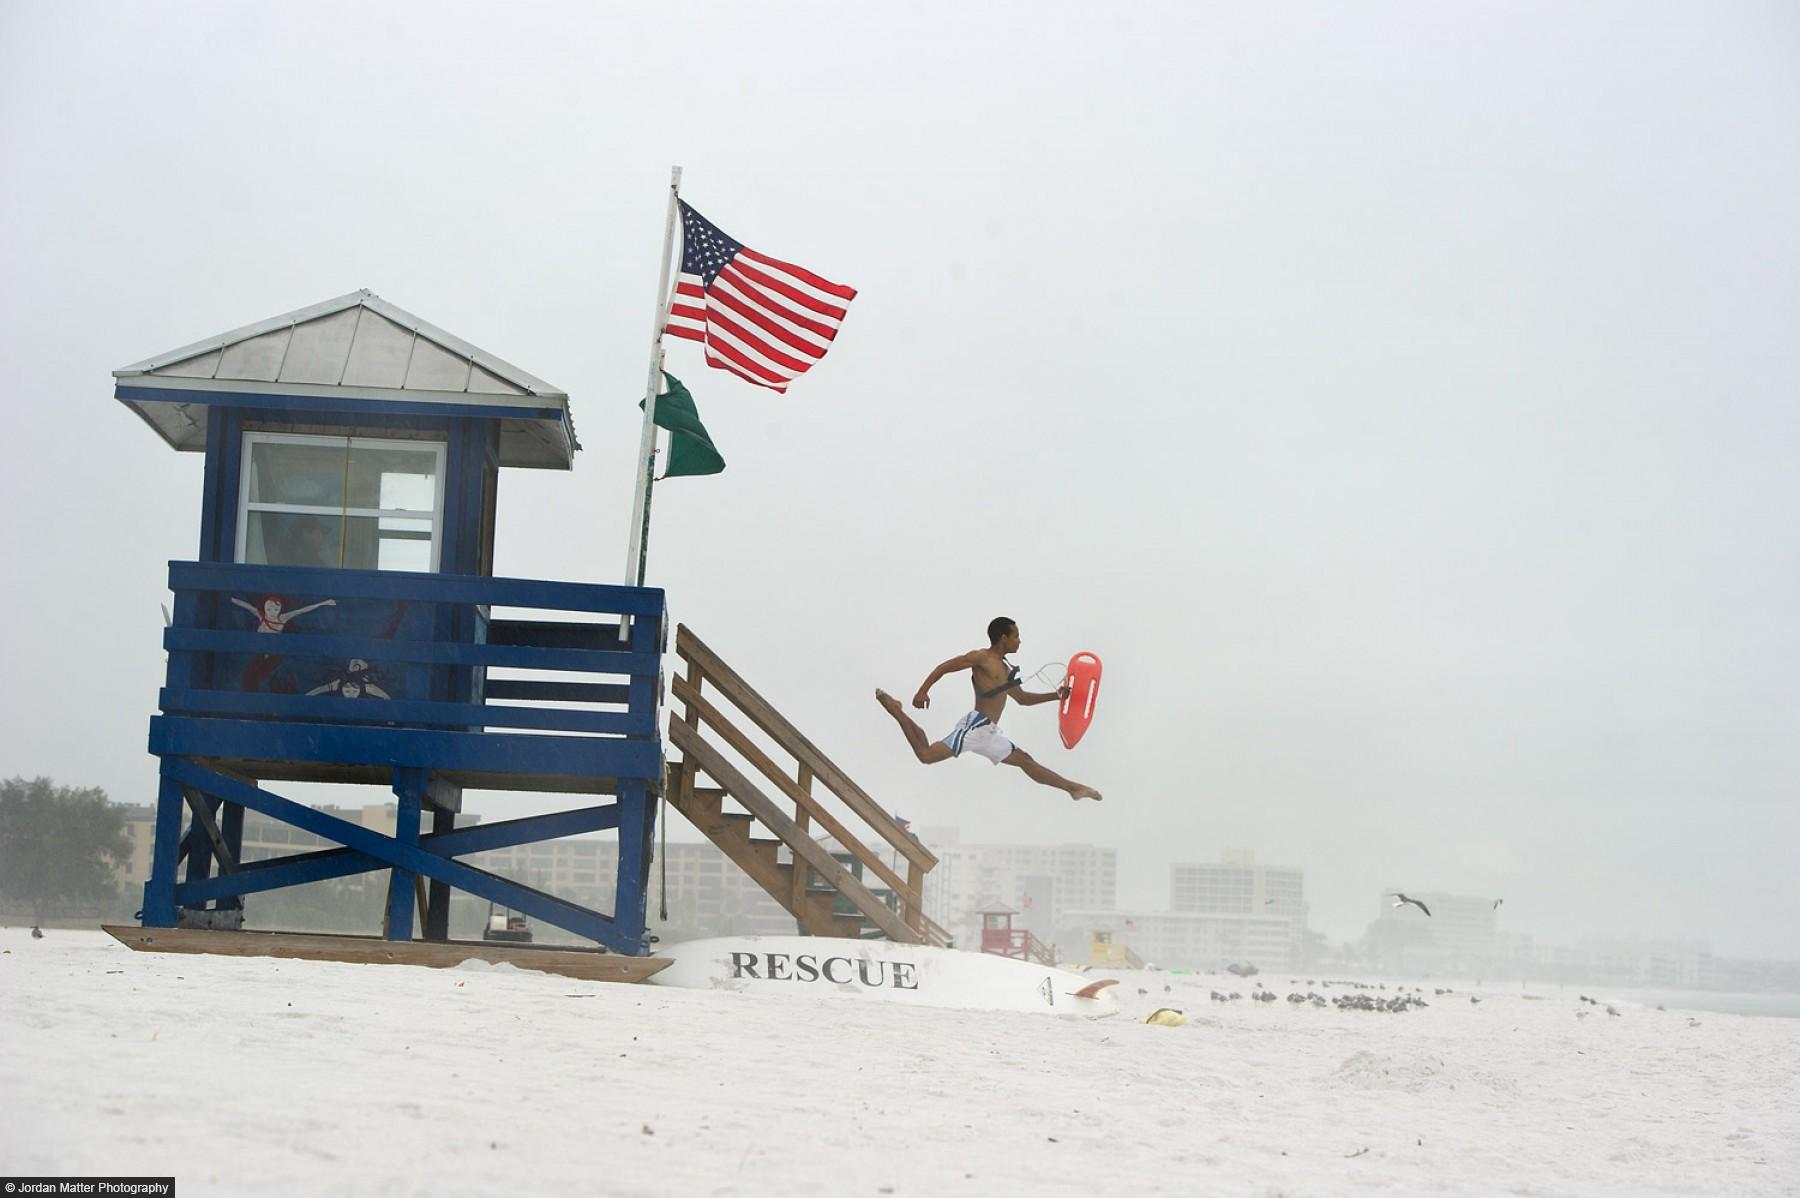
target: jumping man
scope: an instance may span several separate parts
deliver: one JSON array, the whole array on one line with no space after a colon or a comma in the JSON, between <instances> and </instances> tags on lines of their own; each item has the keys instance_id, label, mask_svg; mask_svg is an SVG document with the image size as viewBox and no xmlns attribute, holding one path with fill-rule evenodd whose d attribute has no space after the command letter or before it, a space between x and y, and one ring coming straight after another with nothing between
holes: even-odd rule
<instances>
[{"instance_id":1,"label":"jumping man","mask_svg":"<svg viewBox=\"0 0 1800 1198\"><path fill-rule=\"evenodd\" d=\"M1006 660L1007 655L1018 651L1021 642L1017 622L1003 616L989 622L989 648L974 650L936 666L912 699L915 708L928 708L930 687L947 674L971 670L975 708L962 718L942 741L930 742L922 729L905 713L899 701L879 688L874 692L878 702L896 720L920 763L935 764L970 750L997 764L1015 765L1035 782L1064 790L1074 799L1102 799L1098 790L1066 779L1040 764L1025 751L1016 747L999 729L999 718L1009 698L1027 706L1059 701L1069 693L1066 686L1053 693L1033 693L1022 690L1018 668Z\"/></svg>"}]
</instances>

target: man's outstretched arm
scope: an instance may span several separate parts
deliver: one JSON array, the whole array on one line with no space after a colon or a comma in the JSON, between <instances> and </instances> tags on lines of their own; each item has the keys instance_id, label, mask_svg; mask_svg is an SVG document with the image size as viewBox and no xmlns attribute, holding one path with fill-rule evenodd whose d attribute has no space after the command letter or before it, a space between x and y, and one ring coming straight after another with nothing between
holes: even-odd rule
<instances>
[{"instance_id":1,"label":"man's outstretched arm","mask_svg":"<svg viewBox=\"0 0 1800 1198\"><path fill-rule=\"evenodd\" d=\"M929 707L929 691L934 684L947 674L958 672L972 668L978 655L976 651L946 661L935 667L916 693L912 701L914 707L922 709Z\"/></svg>"},{"instance_id":2,"label":"man's outstretched arm","mask_svg":"<svg viewBox=\"0 0 1800 1198\"><path fill-rule=\"evenodd\" d=\"M1008 696L1014 701L1025 706L1035 705L1050 702L1058 702L1069 693L1069 687L1065 685L1055 692L1045 693L1035 693L1018 690L1013 692Z\"/></svg>"}]
</instances>

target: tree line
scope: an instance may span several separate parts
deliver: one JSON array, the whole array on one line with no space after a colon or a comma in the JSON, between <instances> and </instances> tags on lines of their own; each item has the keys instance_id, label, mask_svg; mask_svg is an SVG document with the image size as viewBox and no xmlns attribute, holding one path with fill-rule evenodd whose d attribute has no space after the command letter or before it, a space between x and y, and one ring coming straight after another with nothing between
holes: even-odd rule
<instances>
[{"instance_id":1,"label":"tree line","mask_svg":"<svg viewBox=\"0 0 1800 1198\"><path fill-rule=\"evenodd\" d=\"M58 786L50 779L13 777L0 782L0 909L15 917L28 912L34 925L58 916L107 913L117 906L121 897L116 872L130 861L131 847L124 810L110 803L102 789Z\"/></svg>"}]
</instances>

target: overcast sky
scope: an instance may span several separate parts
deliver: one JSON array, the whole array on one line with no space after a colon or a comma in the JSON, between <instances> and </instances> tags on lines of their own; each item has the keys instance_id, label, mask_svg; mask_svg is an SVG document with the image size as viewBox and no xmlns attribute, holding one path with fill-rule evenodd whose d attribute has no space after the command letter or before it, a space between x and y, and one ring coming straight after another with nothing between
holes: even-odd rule
<instances>
[{"instance_id":1,"label":"overcast sky","mask_svg":"<svg viewBox=\"0 0 1800 1198\"><path fill-rule=\"evenodd\" d=\"M0 4L0 365L7 393L3 774L45 775L149 802L156 774L143 742L163 669L158 637L167 563L196 551L202 458L174 453L111 395L112 368L362 286L568 391L584 449L571 473L508 471L501 480L498 574L615 582L621 579L669 166L685 167L684 196L731 236L861 289L826 361L781 397L705 367L689 342L669 348L730 468L658 489L649 573L686 621L884 805L972 840L1116 845L1123 904L1166 908L1169 865L1239 848L1304 867L1314 926L1334 939L1359 936L1387 886L1506 897L1501 928L1562 942L1592 931L1709 939L1720 954L1800 957L1800 471L1800 243L1800 20L1791 4L1295 5L826 5L90 4ZM1048 706L1008 716L1016 741L1108 798L1080 806L978 759L918 767L870 692L911 693L935 662L979 645L994 614L1019 619L1026 670L1088 648L1105 659L1106 688L1093 732L1067 753ZM947 681L925 722L941 736L968 698ZM524 799L473 797L487 819L533 810Z\"/></svg>"}]
</instances>

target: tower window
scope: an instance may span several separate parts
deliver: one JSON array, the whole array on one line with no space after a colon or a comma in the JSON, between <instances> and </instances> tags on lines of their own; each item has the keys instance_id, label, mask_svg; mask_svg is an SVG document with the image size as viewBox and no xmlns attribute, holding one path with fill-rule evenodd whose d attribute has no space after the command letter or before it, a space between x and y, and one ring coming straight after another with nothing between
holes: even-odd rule
<instances>
[{"instance_id":1,"label":"tower window","mask_svg":"<svg viewBox=\"0 0 1800 1198\"><path fill-rule=\"evenodd\" d=\"M445 444L438 442L257 432L244 433L236 556L243 563L434 572L438 567L441 549Z\"/></svg>"}]
</instances>

